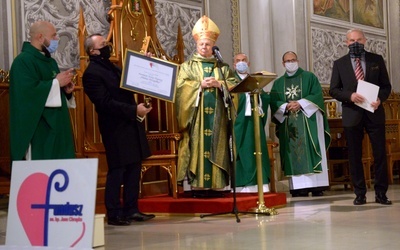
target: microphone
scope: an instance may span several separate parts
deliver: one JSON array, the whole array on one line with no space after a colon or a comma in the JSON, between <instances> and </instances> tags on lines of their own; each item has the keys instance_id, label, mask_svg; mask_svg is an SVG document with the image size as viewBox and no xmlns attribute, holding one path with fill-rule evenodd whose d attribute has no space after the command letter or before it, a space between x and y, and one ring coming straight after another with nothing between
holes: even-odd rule
<instances>
[{"instance_id":1,"label":"microphone","mask_svg":"<svg viewBox=\"0 0 400 250\"><path fill-rule=\"evenodd\" d=\"M218 47L217 46L213 46L212 49L214 57L221 63L223 63L223 60L220 52Z\"/></svg>"}]
</instances>

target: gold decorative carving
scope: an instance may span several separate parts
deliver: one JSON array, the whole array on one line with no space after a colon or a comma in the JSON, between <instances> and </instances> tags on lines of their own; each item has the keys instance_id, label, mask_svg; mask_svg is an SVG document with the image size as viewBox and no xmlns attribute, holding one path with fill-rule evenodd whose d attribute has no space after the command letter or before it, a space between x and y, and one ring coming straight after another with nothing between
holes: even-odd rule
<instances>
[{"instance_id":1,"label":"gold decorative carving","mask_svg":"<svg viewBox=\"0 0 400 250\"><path fill-rule=\"evenodd\" d=\"M0 69L0 83L8 83L9 81L9 71L6 71L2 69Z\"/></svg>"},{"instance_id":2,"label":"gold decorative carving","mask_svg":"<svg viewBox=\"0 0 400 250\"><path fill-rule=\"evenodd\" d=\"M336 118L336 115L337 105L336 101L331 101L327 103L328 117L329 118Z\"/></svg>"},{"instance_id":3,"label":"gold decorative carving","mask_svg":"<svg viewBox=\"0 0 400 250\"><path fill-rule=\"evenodd\" d=\"M240 32L240 22L239 1L237 0L231 0L232 16L232 30L233 48L234 54L241 52L241 48L240 37L241 37Z\"/></svg>"}]
</instances>

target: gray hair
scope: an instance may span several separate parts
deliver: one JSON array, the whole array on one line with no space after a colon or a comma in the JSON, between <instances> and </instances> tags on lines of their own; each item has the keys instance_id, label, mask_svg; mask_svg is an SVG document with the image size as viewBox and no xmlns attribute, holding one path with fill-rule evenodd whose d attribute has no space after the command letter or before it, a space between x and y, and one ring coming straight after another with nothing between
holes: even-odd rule
<instances>
[{"instance_id":1,"label":"gray hair","mask_svg":"<svg viewBox=\"0 0 400 250\"><path fill-rule=\"evenodd\" d=\"M89 55L90 55L90 51L92 50L94 46L94 42L92 38L95 36L102 36L102 35L98 33L94 33L96 34L93 34L87 37L84 42L84 46L85 52Z\"/></svg>"},{"instance_id":2,"label":"gray hair","mask_svg":"<svg viewBox=\"0 0 400 250\"><path fill-rule=\"evenodd\" d=\"M346 38L350 33L354 32L358 32L361 33L364 38L366 38L365 35L364 31L361 29L357 28L353 28L349 30L346 32Z\"/></svg>"}]
</instances>

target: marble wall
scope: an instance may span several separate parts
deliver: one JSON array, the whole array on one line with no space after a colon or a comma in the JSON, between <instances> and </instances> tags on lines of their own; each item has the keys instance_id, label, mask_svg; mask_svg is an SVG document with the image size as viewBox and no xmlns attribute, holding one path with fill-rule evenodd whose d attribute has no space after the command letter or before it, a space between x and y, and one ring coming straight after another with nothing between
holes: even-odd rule
<instances>
[{"instance_id":1,"label":"marble wall","mask_svg":"<svg viewBox=\"0 0 400 250\"><path fill-rule=\"evenodd\" d=\"M32 23L39 20L47 20L54 24L60 38L59 49L53 55L61 69L78 67L79 63L77 32L77 28L80 8L83 9L87 27L88 33L100 33L106 35L109 25L107 18L107 13L110 7L110 0L24 0L15 4L14 11L7 11L11 6L11 0L0 1L2 23L0 27L1 35L7 36L1 40L6 41L9 37L11 42L5 42L1 48L2 54L9 55L0 60L0 68L8 70L13 58L19 53L23 41L29 40L29 29ZM176 54L175 47L178 25L180 24L185 44L185 54L186 58L195 51L195 43L191 34L192 29L196 21L203 15L215 15L213 19L218 25L222 31L219 39L221 52L226 55L230 64L233 54L232 49L234 42L232 37L235 32L232 32L232 3L238 0L216 0L212 1L206 0L155 0L156 17L158 21L157 26L157 32L160 42L168 55ZM236 28L236 37L238 32Z\"/></svg>"},{"instance_id":2,"label":"marble wall","mask_svg":"<svg viewBox=\"0 0 400 250\"><path fill-rule=\"evenodd\" d=\"M334 61L348 52L347 46L344 42L346 39L346 31L338 31L317 27L311 27L311 31L312 65L312 70L318 77L321 83L325 84L329 84L332 72L331 70ZM382 55L388 65L387 41L386 37L378 38L368 37L365 49L370 52L376 53Z\"/></svg>"},{"instance_id":3,"label":"marble wall","mask_svg":"<svg viewBox=\"0 0 400 250\"><path fill-rule=\"evenodd\" d=\"M178 29L178 25L180 25L183 36L185 48L184 53L186 58L195 51L196 45L191 33L195 23L204 13L204 8L202 0L184 1L178 1L156 0L155 3L157 26L156 26L158 38L163 48L170 57L177 54L177 52L175 48Z\"/></svg>"},{"instance_id":4,"label":"marble wall","mask_svg":"<svg viewBox=\"0 0 400 250\"><path fill-rule=\"evenodd\" d=\"M0 25L0 38L2 42L2 46L0 46L0 52L2 56L0 59L0 69L9 70L14 57L19 54L23 41L29 40L29 29L32 23L39 20L47 20L54 24L57 30L60 41L59 48L52 56L58 61L60 69L64 69L78 66L79 57L77 48L78 44L77 37L77 31L79 12L82 7L85 17L88 22L88 32L99 32L105 34L109 25L106 16L110 4L109 0L26 0L20 1L8 0L0 1L0 16L2 21Z\"/></svg>"},{"instance_id":5,"label":"marble wall","mask_svg":"<svg viewBox=\"0 0 400 250\"><path fill-rule=\"evenodd\" d=\"M107 13L110 8L110 0L24 0L13 7L15 11L7 11L7 7L11 9L11 0L7 0L0 3L2 9L1 16L3 20L0 30L5 32L1 32L12 39L10 44L6 43L2 46L1 51L9 52L10 56L7 60L3 59L0 68L8 69L12 60L19 52L23 41L29 40L29 29L32 23L39 20L47 20L54 24L57 30L60 40L59 49L53 55L59 64L60 69L64 69L79 66L79 57L77 48L78 44L77 37L77 28L80 9L83 9L88 32L89 34L96 33L106 35L109 28L109 24L107 20ZM157 26L157 33L160 41L164 49L168 55L175 55L176 51L175 47L178 28L180 24L183 35L185 46L185 56L186 58L195 51L195 43L192 37L191 32L195 23L203 14L207 14L205 10L208 6L208 0L155 0L156 17L158 21ZM214 0L214 4L227 2L224 0ZM232 30L229 22L228 28L221 28L224 30ZM10 18L15 18L15 28ZM225 40L231 40L228 34ZM230 50L232 42L230 42L230 47L225 50ZM6 13L15 13L13 16ZM3 41L8 40L5 37Z\"/></svg>"},{"instance_id":6,"label":"marble wall","mask_svg":"<svg viewBox=\"0 0 400 250\"><path fill-rule=\"evenodd\" d=\"M39 20L45 20L53 23L56 28L58 35L60 39L59 48L53 55L59 65L60 69L75 68L79 66L79 56L77 35L77 31L80 9L83 9L86 21L88 33L97 33L106 34L109 26L107 19L107 14L110 4L109 0L54 0L50 1L46 0L23 0L21 6L19 17L22 24L22 30L20 31L23 35L22 40L17 42L18 46L24 41L29 40L29 30L32 23Z\"/></svg>"},{"instance_id":7,"label":"marble wall","mask_svg":"<svg viewBox=\"0 0 400 250\"><path fill-rule=\"evenodd\" d=\"M1 43L0 50L0 63L0 69L8 69L13 56L10 55L10 51L12 55L12 44L9 44L13 41L9 40L12 38L12 33L11 16L7 13L11 13L11 1L8 0L4 1L0 1L0 17L2 21L0 24L0 39Z\"/></svg>"},{"instance_id":8,"label":"marble wall","mask_svg":"<svg viewBox=\"0 0 400 250\"><path fill-rule=\"evenodd\" d=\"M284 71L281 58L284 52L290 50L296 51L300 60L299 64L303 68L314 72L322 84L329 84L333 61L346 54L348 50L345 44L345 34L347 30L354 27L363 29L367 37L366 50L383 55L386 62L394 90L400 91L400 73L394 65L399 65L400 59L397 55L400 48L400 24L399 20L400 14L400 0L377 0L373 1L355 0L342 1L338 0L328 2L335 4L331 8L339 7L337 5L348 2L348 9L345 9L349 19L340 20L330 12L326 10L322 11L318 14L314 11L314 3L325 3L329 1L298 0L282 0L278 1L270 0L239 0L240 6L240 14L241 46L244 52L249 53L253 71L266 70L282 75ZM375 27L367 23L361 24L356 17L359 6L363 6L363 10L372 12L380 11L379 15L369 15L369 18L378 20L382 26Z\"/></svg>"},{"instance_id":9,"label":"marble wall","mask_svg":"<svg viewBox=\"0 0 400 250\"><path fill-rule=\"evenodd\" d=\"M356 22L357 18L355 6L363 1L350 0L352 1L335 1L331 8L320 11L309 2L307 7L310 24L310 31L311 65L311 69L318 77L321 83L329 84L333 62L340 57L348 53L348 49L345 43L347 30L353 28L358 28L363 29L367 37L367 42L365 48L368 51L382 55L386 62L389 70L390 64L388 54L389 49L388 42L388 26L386 21L386 14L387 10L386 1L382 1L382 6L378 5L379 1L374 1L369 8L378 12L377 7L381 10L382 18L380 21L381 27L374 27L370 25L362 24ZM346 19L341 21L341 12ZM330 9L341 9L336 11ZM367 16L367 12L362 13ZM378 20L378 14L376 16L376 20Z\"/></svg>"},{"instance_id":10,"label":"marble wall","mask_svg":"<svg viewBox=\"0 0 400 250\"><path fill-rule=\"evenodd\" d=\"M281 55L288 50L294 50L299 54L300 66L315 73L322 83L329 83L332 65L334 60L348 52L344 42L346 30L354 26L364 28L368 37L367 50L383 55L386 60L394 89L400 91L400 73L394 65L400 65L400 58L396 55L400 48L400 20L400 0L389 1L385 0L374 1L383 3L383 28L372 28L367 25L360 25L352 21L352 13L349 20L344 21L314 13L313 0L167 0L155 0L155 4L157 16L157 33L164 49L168 55L174 55L177 29L179 23L184 35L186 59L195 49L195 44L191 34L192 27L201 15L205 14L211 17L217 24L221 30L221 34L217 42L225 61L231 64L233 55L240 51L247 53L250 57L252 71L265 70L274 72L280 75L284 72L281 62ZM3 43L0 47L0 68L8 70L14 56L18 54L23 41L27 39L31 23L40 19L48 20L55 24L60 37L60 48L54 55L61 68L78 67L77 34L77 26L79 10L83 8L89 34L95 32L106 34L109 26L106 15L110 6L110 0L25 0L19 1L5 0L0 2L0 16L2 20L0 27L0 37ZM359 3L364 0L349 0L350 8L355 2ZM336 3L347 1L332 1Z\"/></svg>"}]
</instances>

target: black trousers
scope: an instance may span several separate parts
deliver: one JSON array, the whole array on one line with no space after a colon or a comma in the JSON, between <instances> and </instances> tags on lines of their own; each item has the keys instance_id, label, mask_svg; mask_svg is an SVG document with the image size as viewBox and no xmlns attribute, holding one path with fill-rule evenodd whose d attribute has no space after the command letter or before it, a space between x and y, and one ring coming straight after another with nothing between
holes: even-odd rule
<instances>
[{"instance_id":1,"label":"black trousers","mask_svg":"<svg viewBox=\"0 0 400 250\"><path fill-rule=\"evenodd\" d=\"M139 191L139 187L141 167L141 163L135 163L120 167L113 167L108 169L105 191L105 204L107 211L107 217L126 216L130 215L134 213L139 212L138 205ZM121 185L123 185L123 191L121 196Z\"/></svg>"},{"instance_id":2,"label":"black trousers","mask_svg":"<svg viewBox=\"0 0 400 250\"><path fill-rule=\"evenodd\" d=\"M387 166L386 153L385 124L376 124L370 121L367 116L364 115L364 117L357 126L349 127L344 128L349 154L350 172L354 189L354 193L357 195L365 195L367 191L364 174L364 171L362 161L362 142L365 130L369 137L372 147L375 171L375 180L374 185L375 193L386 194L388 187L388 179Z\"/></svg>"}]
</instances>

